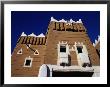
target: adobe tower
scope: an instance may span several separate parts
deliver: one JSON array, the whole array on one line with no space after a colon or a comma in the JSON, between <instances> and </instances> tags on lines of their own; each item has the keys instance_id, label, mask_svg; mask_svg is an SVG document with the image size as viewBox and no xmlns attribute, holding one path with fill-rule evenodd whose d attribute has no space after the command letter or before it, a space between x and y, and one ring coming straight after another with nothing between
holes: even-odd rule
<instances>
[{"instance_id":1,"label":"adobe tower","mask_svg":"<svg viewBox=\"0 0 110 87\"><path fill-rule=\"evenodd\" d=\"M12 76L21 77L23 76L28 77L38 77L36 76L43 77L95 77L100 76L100 57L96 49L98 49L100 52L100 44L99 42L99 46L94 47L91 42L88 36L87 31L82 22L80 18L79 21L74 21L71 19L68 21L67 21L63 19L58 21L52 17L50 22L45 36L42 32L41 34L36 36L34 33L27 35L23 32L17 42L17 44L12 54L11 59L12 59L11 72Z\"/></svg>"}]
</instances>

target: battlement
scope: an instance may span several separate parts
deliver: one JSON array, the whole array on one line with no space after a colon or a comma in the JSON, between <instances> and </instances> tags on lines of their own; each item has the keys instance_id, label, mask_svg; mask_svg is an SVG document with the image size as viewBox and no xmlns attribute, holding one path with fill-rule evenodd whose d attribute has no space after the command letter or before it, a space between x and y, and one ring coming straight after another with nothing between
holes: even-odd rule
<instances>
[{"instance_id":1,"label":"battlement","mask_svg":"<svg viewBox=\"0 0 110 87\"><path fill-rule=\"evenodd\" d=\"M79 32L86 32L86 30L80 18L78 22L77 20L76 22L71 19L68 21L67 21L63 19L59 20L59 21L55 19L52 17L51 18L50 24L49 27L50 28L54 29L52 30L62 31L66 31Z\"/></svg>"},{"instance_id":2,"label":"battlement","mask_svg":"<svg viewBox=\"0 0 110 87\"><path fill-rule=\"evenodd\" d=\"M43 34L42 32L41 34L37 36L33 33L29 35L26 35L23 31L20 37L17 42L17 43L24 44L38 45L45 45L46 41L46 38Z\"/></svg>"},{"instance_id":3,"label":"battlement","mask_svg":"<svg viewBox=\"0 0 110 87\"><path fill-rule=\"evenodd\" d=\"M95 39L95 42L93 44L94 47L98 46L96 45L100 43L100 36L98 34L98 39Z\"/></svg>"}]
</instances>

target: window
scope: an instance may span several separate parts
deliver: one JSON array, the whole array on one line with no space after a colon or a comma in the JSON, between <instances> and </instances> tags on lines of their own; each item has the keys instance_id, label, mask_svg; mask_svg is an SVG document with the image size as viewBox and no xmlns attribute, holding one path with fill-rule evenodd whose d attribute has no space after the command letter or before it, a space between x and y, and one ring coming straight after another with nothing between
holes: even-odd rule
<instances>
[{"instance_id":1,"label":"window","mask_svg":"<svg viewBox=\"0 0 110 87\"><path fill-rule=\"evenodd\" d=\"M24 66L25 67L31 67L32 65L32 58L30 58L30 55L29 57L25 59Z\"/></svg>"},{"instance_id":2,"label":"window","mask_svg":"<svg viewBox=\"0 0 110 87\"><path fill-rule=\"evenodd\" d=\"M39 53L37 49L34 53L34 55L39 55Z\"/></svg>"},{"instance_id":3,"label":"window","mask_svg":"<svg viewBox=\"0 0 110 87\"><path fill-rule=\"evenodd\" d=\"M79 46L77 48L78 53L82 53L82 48L83 47Z\"/></svg>"},{"instance_id":4,"label":"window","mask_svg":"<svg viewBox=\"0 0 110 87\"><path fill-rule=\"evenodd\" d=\"M18 50L17 54L22 54L22 48L19 50Z\"/></svg>"},{"instance_id":5,"label":"window","mask_svg":"<svg viewBox=\"0 0 110 87\"><path fill-rule=\"evenodd\" d=\"M30 66L31 60L28 60L27 58L25 65L26 66Z\"/></svg>"},{"instance_id":6,"label":"window","mask_svg":"<svg viewBox=\"0 0 110 87\"><path fill-rule=\"evenodd\" d=\"M66 46L60 46L60 52L66 52Z\"/></svg>"}]
</instances>

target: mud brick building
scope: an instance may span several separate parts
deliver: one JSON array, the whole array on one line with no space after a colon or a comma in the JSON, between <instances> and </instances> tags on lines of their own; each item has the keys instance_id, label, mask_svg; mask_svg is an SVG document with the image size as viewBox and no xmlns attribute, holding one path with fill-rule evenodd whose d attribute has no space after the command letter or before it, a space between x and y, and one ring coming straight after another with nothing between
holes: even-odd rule
<instances>
[{"instance_id":1,"label":"mud brick building","mask_svg":"<svg viewBox=\"0 0 110 87\"><path fill-rule=\"evenodd\" d=\"M43 77L86 77L90 76L91 77L100 76L100 60L99 56L100 52L100 43L98 40L97 44L92 44L89 37L87 33L87 30L81 20L80 18L79 21L73 21L71 18L69 21L65 21L64 19L58 21L52 17L48 27L47 31L45 35L42 32L40 35L36 35L33 33L29 35L27 35L23 32L19 38L17 42L17 44L12 54L11 59L11 75L17 77L38 77L36 76Z\"/></svg>"}]
</instances>

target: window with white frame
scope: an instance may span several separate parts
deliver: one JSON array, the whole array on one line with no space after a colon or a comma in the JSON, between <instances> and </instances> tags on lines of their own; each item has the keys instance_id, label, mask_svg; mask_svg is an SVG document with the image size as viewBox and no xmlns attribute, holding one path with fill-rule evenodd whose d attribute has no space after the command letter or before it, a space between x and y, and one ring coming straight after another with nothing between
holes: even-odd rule
<instances>
[{"instance_id":1,"label":"window with white frame","mask_svg":"<svg viewBox=\"0 0 110 87\"><path fill-rule=\"evenodd\" d=\"M66 45L60 45L60 52L65 52L66 54Z\"/></svg>"},{"instance_id":2,"label":"window with white frame","mask_svg":"<svg viewBox=\"0 0 110 87\"><path fill-rule=\"evenodd\" d=\"M77 46L77 49L78 53L82 53L82 48L84 47L80 46Z\"/></svg>"},{"instance_id":3,"label":"window with white frame","mask_svg":"<svg viewBox=\"0 0 110 87\"><path fill-rule=\"evenodd\" d=\"M68 65L68 54L66 50L67 50L67 48L66 44L60 44L60 66L64 66Z\"/></svg>"},{"instance_id":4,"label":"window with white frame","mask_svg":"<svg viewBox=\"0 0 110 87\"><path fill-rule=\"evenodd\" d=\"M34 55L39 55L39 54L38 50L35 50Z\"/></svg>"},{"instance_id":5,"label":"window with white frame","mask_svg":"<svg viewBox=\"0 0 110 87\"><path fill-rule=\"evenodd\" d=\"M84 67L88 66L89 67L90 66L90 62L87 49L85 45L77 45L76 47L78 55L80 59L80 66L81 64L83 68Z\"/></svg>"},{"instance_id":6,"label":"window with white frame","mask_svg":"<svg viewBox=\"0 0 110 87\"><path fill-rule=\"evenodd\" d=\"M31 56L25 58L24 67L31 67L32 65L32 60L34 59L29 57Z\"/></svg>"},{"instance_id":7,"label":"window with white frame","mask_svg":"<svg viewBox=\"0 0 110 87\"><path fill-rule=\"evenodd\" d=\"M17 54L22 54L22 48L19 50L18 50Z\"/></svg>"}]
</instances>

